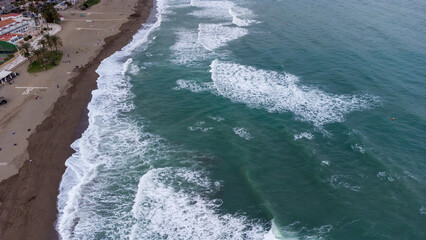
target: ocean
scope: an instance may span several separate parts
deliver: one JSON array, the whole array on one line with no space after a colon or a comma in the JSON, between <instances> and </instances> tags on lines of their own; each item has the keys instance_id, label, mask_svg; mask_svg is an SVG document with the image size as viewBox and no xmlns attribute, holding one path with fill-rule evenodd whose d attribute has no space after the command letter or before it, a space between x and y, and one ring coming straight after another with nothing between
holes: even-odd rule
<instances>
[{"instance_id":1,"label":"ocean","mask_svg":"<svg viewBox=\"0 0 426 240\"><path fill-rule=\"evenodd\" d=\"M128 45L103 61L98 69L98 86L89 105L89 127L71 147L77 151L66 161L67 169L62 179L57 205L59 213L56 228L63 239L426 239L426 19L426 2L418 0L397 1L393 0L358 0L316 1L262 0L208 1L158 0L147 22Z\"/></svg>"}]
</instances>

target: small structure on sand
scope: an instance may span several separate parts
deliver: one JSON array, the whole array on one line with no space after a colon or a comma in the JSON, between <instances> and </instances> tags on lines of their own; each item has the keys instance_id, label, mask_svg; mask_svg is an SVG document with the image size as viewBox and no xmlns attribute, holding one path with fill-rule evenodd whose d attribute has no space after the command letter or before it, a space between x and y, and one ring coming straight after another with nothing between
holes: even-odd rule
<instances>
[{"instance_id":1,"label":"small structure on sand","mask_svg":"<svg viewBox=\"0 0 426 240\"><path fill-rule=\"evenodd\" d=\"M15 77L19 75L19 74L14 72L8 71L2 70L4 71L0 71L0 87L5 84L8 83L12 84L11 83Z\"/></svg>"}]
</instances>

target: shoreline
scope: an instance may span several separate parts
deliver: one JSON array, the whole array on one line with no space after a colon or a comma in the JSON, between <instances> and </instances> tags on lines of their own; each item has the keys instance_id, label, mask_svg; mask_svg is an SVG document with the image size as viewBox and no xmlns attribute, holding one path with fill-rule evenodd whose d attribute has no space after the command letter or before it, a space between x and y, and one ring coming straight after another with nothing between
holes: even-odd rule
<instances>
[{"instance_id":1,"label":"shoreline","mask_svg":"<svg viewBox=\"0 0 426 240\"><path fill-rule=\"evenodd\" d=\"M153 0L138 0L135 12L128 17L126 22L121 25L117 34L105 38L105 43L97 55L79 71L77 75L68 81L71 85L61 97L56 101L50 114L41 124L36 127L36 131L28 139L28 152L33 164L26 161L17 174L5 180L0 183L0 239L58 239L54 224L57 218L57 210L56 205L60 182L65 169L65 162L73 152L70 146L87 127L87 105L91 99L91 91L96 89L98 76L95 71L98 67L101 61L128 44L134 35L142 26L149 16L153 5Z\"/></svg>"}]
</instances>

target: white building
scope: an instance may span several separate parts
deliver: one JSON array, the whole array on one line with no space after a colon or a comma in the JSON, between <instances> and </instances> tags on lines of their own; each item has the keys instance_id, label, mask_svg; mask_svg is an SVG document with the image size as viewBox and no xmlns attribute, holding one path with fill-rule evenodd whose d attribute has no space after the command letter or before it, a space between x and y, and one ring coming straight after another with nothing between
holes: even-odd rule
<instances>
[{"instance_id":1,"label":"white building","mask_svg":"<svg viewBox=\"0 0 426 240\"><path fill-rule=\"evenodd\" d=\"M0 15L1 20L14 19L16 21L22 20L24 18L22 14L16 13L8 13L10 14L6 14Z\"/></svg>"},{"instance_id":2,"label":"white building","mask_svg":"<svg viewBox=\"0 0 426 240\"><path fill-rule=\"evenodd\" d=\"M11 39L7 42L15 43L16 41L21 39L23 35L26 35L28 31L35 27L35 23L33 19L24 17L20 14L8 14L6 15L1 15L0 18L1 18L0 25L0 39L6 39L10 38ZM11 38L12 34L14 36Z\"/></svg>"}]
</instances>

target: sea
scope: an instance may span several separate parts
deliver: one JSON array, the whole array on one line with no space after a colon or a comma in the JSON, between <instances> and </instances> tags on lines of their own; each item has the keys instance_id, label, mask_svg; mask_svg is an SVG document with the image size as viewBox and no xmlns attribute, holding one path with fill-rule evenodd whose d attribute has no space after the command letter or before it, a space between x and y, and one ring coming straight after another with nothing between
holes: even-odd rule
<instances>
[{"instance_id":1,"label":"sea","mask_svg":"<svg viewBox=\"0 0 426 240\"><path fill-rule=\"evenodd\" d=\"M97 71L100 76L88 107L89 127L71 146L76 151L66 162L67 169L62 178L57 204L58 214L56 229L62 239L318 239L426 239L426 0L297 0L237 0L233 1L171 0L157 0L149 18L127 46L102 62Z\"/></svg>"}]
</instances>

